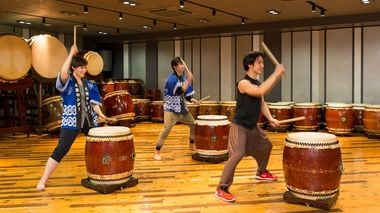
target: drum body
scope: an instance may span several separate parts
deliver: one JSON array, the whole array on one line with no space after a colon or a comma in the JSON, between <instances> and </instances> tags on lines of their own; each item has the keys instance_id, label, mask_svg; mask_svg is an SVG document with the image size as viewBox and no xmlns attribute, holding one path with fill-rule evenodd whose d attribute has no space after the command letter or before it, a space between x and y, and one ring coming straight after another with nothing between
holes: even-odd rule
<instances>
[{"instance_id":1,"label":"drum body","mask_svg":"<svg viewBox=\"0 0 380 213\"><path fill-rule=\"evenodd\" d=\"M25 40L15 35L11 34L0 34L0 57L2 61L0 64L0 81L13 82L22 79L28 72L31 67L32 63L32 54L30 48Z\"/></svg>"},{"instance_id":2,"label":"drum body","mask_svg":"<svg viewBox=\"0 0 380 213\"><path fill-rule=\"evenodd\" d=\"M299 198L313 200L321 199L323 200L332 198L338 195L340 181L343 168L339 143L335 135L327 133L309 132L299 132L297 133L290 133L286 138L283 156L283 168L286 185L290 193Z\"/></svg>"},{"instance_id":3,"label":"drum body","mask_svg":"<svg viewBox=\"0 0 380 213\"><path fill-rule=\"evenodd\" d=\"M268 107L271 113L272 117L280 121L281 120L290 119L292 115L292 106L286 103L270 103ZM268 128L274 130L282 131L286 132L289 128L291 124L292 123L284 123L286 124L281 124L277 127Z\"/></svg>"},{"instance_id":4,"label":"drum body","mask_svg":"<svg viewBox=\"0 0 380 213\"><path fill-rule=\"evenodd\" d=\"M194 140L197 151L196 151L199 155L214 156L223 155L228 153L228 138L230 123L227 118L227 116L221 115L199 115L195 121L195 136Z\"/></svg>"},{"instance_id":5,"label":"drum body","mask_svg":"<svg viewBox=\"0 0 380 213\"><path fill-rule=\"evenodd\" d=\"M136 105L137 111L136 118L139 120L148 120L150 118L151 112L151 101L148 99L133 99L136 101Z\"/></svg>"},{"instance_id":6,"label":"drum body","mask_svg":"<svg viewBox=\"0 0 380 213\"><path fill-rule=\"evenodd\" d=\"M128 92L129 86L128 81L126 80L119 80L115 81L114 87L115 91L122 90L127 90Z\"/></svg>"},{"instance_id":7,"label":"drum body","mask_svg":"<svg viewBox=\"0 0 380 213\"><path fill-rule=\"evenodd\" d=\"M218 101L202 101L200 104L199 111L199 115L219 115L220 113L220 105Z\"/></svg>"},{"instance_id":8,"label":"drum body","mask_svg":"<svg viewBox=\"0 0 380 213\"><path fill-rule=\"evenodd\" d=\"M111 92L105 95L104 99L105 111L107 116L113 118L120 120L134 120L135 115L134 108L131 96L128 92L129 91L122 90L118 91Z\"/></svg>"},{"instance_id":9,"label":"drum body","mask_svg":"<svg viewBox=\"0 0 380 213\"><path fill-rule=\"evenodd\" d=\"M102 72L104 65L103 59L99 53L92 51L87 51L80 54L82 55L84 59L86 59L88 63L87 66L87 73L92 76L96 76L100 74Z\"/></svg>"},{"instance_id":10,"label":"drum body","mask_svg":"<svg viewBox=\"0 0 380 213\"><path fill-rule=\"evenodd\" d=\"M142 88L141 81L138 79L129 79L128 82L128 90L134 99L135 98L140 98L141 96L141 92Z\"/></svg>"},{"instance_id":11,"label":"drum body","mask_svg":"<svg viewBox=\"0 0 380 213\"><path fill-rule=\"evenodd\" d=\"M195 120L198 117L199 113L199 105L197 104L195 104L187 102L186 104L188 108L190 113Z\"/></svg>"},{"instance_id":12,"label":"drum body","mask_svg":"<svg viewBox=\"0 0 380 213\"><path fill-rule=\"evenodd\" d=\"M363 116L366 104L353 104L353 115L354 119L353 130L356 132L363 132L364 125L363 122Z\"/></svg>"},{"instance_id":13,"label":"drum body","mask_svg":"<svg viewBox=\"0 0 380 213\"><path fill-rule=\"evenodd\" d=\"M30 44L32 52L32 66L34 71L41 77L47 79L52 79L56 78L61 69L62 66L68 55L66 48L62 42L56 38L50 35L40 35L31 37Z\"/></svg>"},{"instance_id":14,"label":"drum body","mask_svg":"<svg viewBox=\"0 0 380 213\"><path fill-rule=\"evenodd\" d=\"M293 117L296 117L305 116L305 120L295 121L293 124L296 130L303 131L314 131L318 130L318 126L319 122L318 116L320 112L320 108L317 104L313 103L296 103L293 108Z\"/></svg>"},{"instance_id":15,"label":"drum body","mask_svg":"<svg viewBox=\"0 0 380 213\"><path fill-rule=\"evenodd\" d=\"M107 94L111 92L114 92L115 90L115 83L111 80L109 81L103 81L101 85L101 92L103 96L103 97Z\"/></svg>"},{"instance_id":16,"label":"drum body","mask_svg":"<svg viewBox=\"0 0 380 213\"><path fill-rule=\"evenodd\" d=\"M55 96L44 99L42 102L42 124L43 126L48 132L55 133L59 131L62 123L62 101L60 96Z\"/></svg>"},{"instance_id":17,"label":"drum body","mask_svg":"<svg viewBox=\"0 0 380 213\"><path fill-rule=\"evenodd\" d=\"M329 132L335 134L340 134L344 135L346 134L350 134L353 128L354 120L353 112L351 104L342 104L336 103L338 104L328 104L326 108L326 127L328 131Z\"/></svg>"},{"instance_id":18,"label":"drum body","mask_svg":"<svg viewBox=\"0 0 380 213\"><path fill-rule=\"evenodd\" d=\"M380 105L367 105L365 108L363 115L363 124L365 133L370 136L374 135L375 136L380 136Z\"/></svg>"},{"instance_id":19,"label":"drum body","mask_svg":"<svg viewBox=\"0 0 380 213\"><path fill-rule=\"evenodd\" d=\"M232 121L235 113L236 103L236 101L223 101L221 102L220 113L222 115L226 115L229 121Z\"/></svg>"},{"instance_id":20,"label":"drum body","mask_svg":"<svg viewBox=\"0 0 380 213\"><path fill-rule=\"evenodd\" d=\"M110 126L106 127L98 127L90 129L86 141L85 156L87 173L90 181L96 184L119 184L128 181L132 174L133 174L134 166L135 153L133 140L133 136L129 128L118 126Z\"/></svg>"},{"instance_id":21,"label":"drum body","mask_svg":"<svg viewBox=\"0 0 380 213\"><path fill-rule=\"evenodd\" d=\"M164 114L163 101L153 101L151 104L151 117L152 121L159 122L163 122L164 120Z\"/></svg>"}]
</instances>

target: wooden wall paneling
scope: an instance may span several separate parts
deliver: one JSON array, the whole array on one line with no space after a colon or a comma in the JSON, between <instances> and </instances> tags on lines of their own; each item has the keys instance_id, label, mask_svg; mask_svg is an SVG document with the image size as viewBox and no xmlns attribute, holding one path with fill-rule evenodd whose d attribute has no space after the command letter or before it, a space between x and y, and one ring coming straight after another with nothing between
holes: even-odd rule
<instances>
[{"instance_id":1,"label":"wooden wall paneling","mask_svg":"<svg viewBox=\"0 0 380 213\"><path fill-rule=\"evenodd\" d=\"M211 95L209 100L214 101L219 101L220 99L220 55L219 57L220 51L220 45L219 37L213 38L202 38L201 41L201 84L202 96Z\"/></svg>"},{"instance_id":2,"label":"wooden wall paneling","mask_svg":"<svg viewBox=\"0 0 380 213\"><path fill-rule=\"evenodd\" d=\"M379 68L380 52L380 27L365 27L363 30L363 102L366 103L376 104L380 104L380 100L379 96L380 90L380 86L379 82L380 76Z\"/></svg>"}]
</instances>

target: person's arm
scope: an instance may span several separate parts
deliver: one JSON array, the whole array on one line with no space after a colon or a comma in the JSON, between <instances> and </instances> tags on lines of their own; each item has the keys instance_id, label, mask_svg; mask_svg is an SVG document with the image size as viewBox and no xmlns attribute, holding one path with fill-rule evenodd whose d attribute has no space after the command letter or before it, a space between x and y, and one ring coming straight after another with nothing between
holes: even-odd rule
<instances>
[{"instance_id":1,"label":"person's arm","mask_svg":"<svg viewBox=\"0 0 380 213\"><path fill-rule=\"evenodd\" d=\"M267 105L265 101L263 96L262 95L261 102L261 111L265 117L270 123L273 127L275 127L279 125L279 121L278 120L273 118Z\"/></svg>"},{"instance_id":2,"label":"person's arm","mask_svg":"<svg viewBox=\"0 0 380 213\"><path fill-rule=\"evenodd\" d=\"M278 64L280 65L277 65L273 73L259 86L252 84L247 80L241 80L238 85L238 88L241 93L245 93L251 96L258 97L264 96L265 95L270 92L276 83L281 77L285 72L284 66L282 64Z\"/></svg>"},{"instance_id":3,"label":"person's arm","mask_svg":"<svg viewBox=\"0 0 380 213\"><path fill-rule=\"evenodd\" d=\"M108 119L103 113L101 110L99 105L92 103L91 104L91 105L93 109L98 115L99 117L104 119L106 120Z\"/></svg>"},{"instance_id":4,"label":"person's arm","mask_svg":"<svg viewBox=\"0 0 380 213\"><path fill-rule=\"evenodd\" d=\"M75 56L78 52L77 46L74 44L72 46L68 55L62 66L59 76L60 80L61 80L62 84L65 84L70 75L70 69L71 63L73 56Z\"/></svg>"}]
</instances>

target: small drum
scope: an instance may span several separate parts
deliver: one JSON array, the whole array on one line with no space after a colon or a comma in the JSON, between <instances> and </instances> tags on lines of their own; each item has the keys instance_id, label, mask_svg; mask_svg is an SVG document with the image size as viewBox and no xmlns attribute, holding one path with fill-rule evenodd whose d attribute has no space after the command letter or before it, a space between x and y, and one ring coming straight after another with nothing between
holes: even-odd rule
<instances>
[{"instance_id":1,"label":"small drum","mask_svg":"<svg viewBox=\"0 0 380 213\"><path fill-rule=\"evenodd\" d=\"M318 116L320 112L319 109L318 104L314 103L296 103L293 108L293 117L296 117L305 116L305 120L295 121L294 124L293 124L296 130L305 131L314 131L318 130L318 125L319 121Z\"/></svg>"},{"instance_id":2,"label":"small drum","mask_svg":"<svg viewBox=\"0 0 380 213\"><path fill-rule=\"evenodd\" d=\"M129 88L128 84L128 81L126 80L118 80L116 81L115 82L114 87L115 91L122 90L127 90L127 92Z\"/></svg>"},{"instance_id":3,"label":"small drum","mask_svg":"<svg viewBox=\"0 0 380 213\"><path fill-rule=\"evenodd\" d=\"M289 133L286 139L283 156L283 169L286 186L290 193L295 197L308 200L321 200L336 199L339 193L339 184L343 170L343 166L341 156L340 146L336 136L328 133L308 132L300 132L296 133Z\"/></svg>"},{"instance_id":4,"label":"small drum","mask_svg":"<svg viewBox=\"0 0 380 213\"><path fill-rule=\"evenodd\" d=\"M219 115L220 113L220 105L218 101L202 101L200 104L199 111L199 115Z\"/></svg>"},{"instance_id":5,"label":"small drum","mask_svg":"<svg viewBox=\"0 0 380 213\"><path fill-rule=\"evenodd\" d=\"M329 133L345 135L350 134L353 128L354 120L353 112L351 104L337 103L329 103L326 108L326 127Z\"/></svg>"},{"instance_id":6,"label":"small drum","mask_svg":"<svg viewBox=\"0 0 380 213\"><path fill-rule=\"evenodd\" d=\"M368 136L380 136L380 105L366 105L365 108L363 116L363 122L364 130Z\"/></svg>"},{"instance_id":7,"label":"small drum","mask_svg":"<svg viewBox=\"0 0 380 213\"><path fill-rule=\"evenodd\" d=\"M60 96L55 96L44 99L42 102L42 124L44 128L45 129L49 132L51 133L55 133L59 131L62 123L62 101Z\"/></svg>"},{"instance_id":8,"label":"small drum","mask_svg":"<svg viewBox=\"0 0 380 213\"><path fill-rule=\"evenodd\" d=\"M221 115L199 115L195 121L195 136L194 140L197 151L196 151L199 155L214 156L223 155L228 153L228 138L230 123L227 118L227 116Z\"/></svg>"},{"instance_id":9,"label":"small drum","mask_svg":"<svg viewBox=\"0 0 380 213\"><path fill-rule=\"evenodd\" d=\"M115 83L111 80L107 81L103 81L101 85L101 92L103 96L103 97L107 94L111 92L114 92L115 90Z\"/></svg>"},{"instance_id":10,"label":"small drum","mask_svg":"<svg viewBox=\"0 0 380 213\"><path fill-rule=\"evenodd\" d=\"M136 116L138 120L148 120L150 118L151 112L151 101L148 99L134 99L136 102L137 113Z\"/></svg>"},{"instance_id":11,"label":"small drum","mask_svg":"<svg viewBox=\"0 0 380 213\"><path fill-rule=\"evenodd\" d=\"M270 103L268 107L272 117L280 121L281 120L290 119L292 116L292 106L288 105L290 104L286 102L287 103ZM285 132L289 129L290 125L290 123L284 123L286 124L281 124L277 127L275 127L267 128L270 130L276 130Z\"/></svg>"},{"instance_id":12,"label":"small drum","mask_svg":"<svg viewBox=\"0 0 380 213\"><path fill-rule=\"evenodd\" d=\"M186 104L188 108L190 113L195 120L198 117L199 113L199 105L191 103L192 102L186 102Z\"/></svg>"},{"instance_id":13,"label":"small drum","mask_svg":"<svg viewBox=\"0 0 380 213\"><path fill-rule=\"evenodd\" d=\"M52 79L56 78L61 69L62 66L68 55L66 48L62 42L56 38L50 35L45 35L41 35L33 36L30 41L29 45L30 44L32 52L32 66L35 72L41 77L47 79Z\"/></svg>"},{"instance_id":14,"label":"small drum","mask_svg":"<svg viewBox=\"0 0 380 213\"><path fill-rule=\"evenodd\" d=\"M2 80L8 82L16 81L22 79L28 72L31 67L32 63L32 54L30 48L27 43L21 38L15 35L11 34L0 34L0 57L2 62L0 64L0 81Z\"/></svg>"},{"instance_id":15,"label":"small drum","mask_svg":"<svg viewBox=\"0 0 380 213\"><path fill-rule=\"evenodd\" d=\"M363 115L365 108L366 104L352 104L353 108L354 123L353 130L356 132L363 132Z\"/></svg>"},{"instance_id":16,"label":"small drum","mask_svg":"<svg viewBox=\"0 0 380 213\"><path fill-rule=\"evenodd\" d=\"M88 51L84 53L82 53L84 59L86 59L88 63L87 66L87 73L92 76L96 76L100 74L102 72L104 65L103 59L99 53L92 51Z\"/></svg>"},{"instance_id":17,"label":"small drum","mask_svg":"<svg viewBox=\"0 0 380 213\"><path fill-rule=\"evenodd\" d=\"M132 97L137 98L139 98L141 95L141 91L142 87L141 82L139 79L132 79L128 80L128 91L131 93Z\"/></svg>"},{"instance_id":18,"label":"small drum","mask_svg":"<svg viewBox=\"0 0 380 213\"><path fill-rule=\"evenodd\" d=\"M232 121L235 113L236 103L236 101L222 101L221 103L220 114L222 115L226 115L229 121Z\"/></svg>"},{"instance_id":19,"label":"small drum","mask_svg":"<svg viewBox=\"0 0 380 213\"><path fill-rule=\"evenodd\" d=\"M86 140L85 157L87 174L91 182L98 184L118 184L127 182L133 173L134 167L135 153L132 133L128 127L114 126L109 126L105 127L98 127L90 129Z\"/></svg>"},{"instance_id":20,"label":"small drum","mask_svg":"<svg viewBox=\"0 0 380 213\"><path fill-rule=\"evenodd\" d=\"M134 108L131 96L126 90L119 90L121 91L117 91L111 92L106 94L104 98L105 112L108 117L116 119L120 121L129 120L134 120L135 115Z\"/></svg>"},{"instance_id":21,"label":"small drum","mask_svg":"<svg viewBox=\"0 0 380 213\"><path fill-rule=\"evenodd\" d=\"M164 114L163 101L153 101L151 104L151 117L152 121L159 122L163 122L164 120Z\"/></svg>"}]
</instances>

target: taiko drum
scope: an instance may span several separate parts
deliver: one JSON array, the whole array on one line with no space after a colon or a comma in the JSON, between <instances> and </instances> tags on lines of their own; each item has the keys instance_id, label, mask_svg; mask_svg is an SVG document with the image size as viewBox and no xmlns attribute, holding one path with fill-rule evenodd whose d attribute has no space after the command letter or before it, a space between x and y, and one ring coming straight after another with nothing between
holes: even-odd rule
<instances>
[{"instance_id":1,"label":"taiko drum","mask_svg":"<svg viewBox=\"0 0 380 213\"><path fill-rule=\"evenodd\" d=\"M85 155L87 174L91 182L98 184L119 184L128 181L130 176L133 174L134 167L135 153L132 133L128 127L116 126L108 126L106 127L98 127L90 129L86 141Z\"/></svg>"},{"instance_id":2,"label":"taiko drum","mask_svg":"<svg viewBox=\"0 0 380 213\"><path fill-rule=\"evenodd\" d=\"M228 135L229 131L230 123L227 118L227 116L221 115L199 115L195 121L195 136L194 140L197 151L196 152L201 155L214 156L228 154Z\"/></svg>"},{"instance_id":3,"label":"taiko drum","mask_svg":"<svg viewBox=\"0 0 380 213\"><path fill-rule=\"evenodd\" d=\"M199 111L199 115L219 115L220 113L220 105L218 101L202 101L200 104Z\"/></svg>"},{"instance_id":4,"label":"taiko drum","mask_svg":"<svg viewBox=\"0 0 380 213\"><path fill-rule=\"evenodd\" d=\"M328 133L308 132L300 132L296 133L289 133L286 139L283 156L283 169L286 186L290 193L299 198L310 200L315 200L319 199L324 200L330 199L338 195L340 181L343 169L340 146L336 136Z\"/></svg>"},{"instance_id":5,"label":"taiko drum","mask_svg":"<svg viewBox=\"0 0 380 213\"><path fill-rule=\"evenodd\" d=\"M344 135L346 134L350 134L353 128L354 123L354 119L352 106L351 104L337 103L329 103L326 108L326 127L328 131L329 132L335 134L340 134Z\"/></svg>"},{"instance_id":6,"label":"taiko drum","mask_svg":"<svg viewBox=\"0 0 380 213\"><path fill-rule=\"evenodd\" d=\"M110 80L106 81L102 81L101 86L101 92L103 97L107 94L115 91L115 85L114 81Z\"/></svg>"},{"instance_id":7,"label":"taiko drum","mask_svg":"<svg viewBox=\"0 0 380 213\"><path fill-rule=\"evenodd\" d=\"M151 112L151 103L150 99L134 99L136 102L136 108L137 112L136 117L140 120L146 120L150 118Z\"/></svg>"},{"instance_id":8,"label":"taiko drum","mask_svg":"<svg viewBox=\"0 0 380 213\"><path fill-rule=\"evenodd\" d=\"M121 91L117 91L111 92L106 94L104 98L105 111L107 116L118 120L133 120L135 116L134 108L131 96L128 91L124 90L119 90Z\"/></svg>"},{"instance_id":9,"label":"taiko drum","mask_svg":"<svg viewBox=\"0 0 380 213\"><path fill-rule=\"evenodd\" d=\"M220 110L220 114L223 115L227 116L228 120L231 121L232 121L235 113L236 103L236 101L222 101L221 104Z\"/></svg>"},{"instance_id":10,"label":"taiko drum","mask_svg":"<svg viewBox=\"0 0 380 213\"><path fill-rule=\"evenodd\" d=\"M353 115L354 119L353 130L357 132L362 132L364 127L363 120L363 116L366 104L352 104L353 108Z\"/></svg>"},{"instance_id":11,"label":"taiko drum","mask_svg":"<svg viewBox=\"0 0 380 213\"><path fill-rule=\"evenodd\" d=\"M370 136L374 135L375 136L380 136L380 105L366 105L365 108L363 116L363 124L365 133Z\"/></svg>"},{"instance_id":12,"label":"taiko drum","mask_svg":"<svg viewBox=\"0 0 380 213\"><path fill-rule=\"evenodd\" d=\"M55 132L59 131L62 123L62 101L60 96L55 96L44 99L42 102L42 124L45 129L49 132Z\"/></svg>"},{"instance_id":13,"label":"taiko drum","mask_svg":"<svg viewBox=\"0 0 380 213\"><path fill-rule=\"evenodd\" d=\"M188 102L186 104L190 113L195 120L199 114L199 105L197 104L195 104Z\"/></svg>"},{"instance_id":14,"label":"taiko drum","mask_svg":"<svg viewBox=\"0 0 380 213\"><path fill-rule=\"evenodd\" d=\"M291 106L287 103L270 103L268 107L273 118L280 120L290 119L292 115L292 106ZM284 124L280 124L280 125L276 127L271 127L275 130L283 131L287 131L289 128L291 124L292 123L286 123Z\"/></svg>"},{"instance_id":15,"label":"taiko drum","mask_svg":"<svg viewBox=\"0 0 380 213\"><path fill-rule=\"evenodd\" d=\"M153 101L151 104L151 120L157 122L163 122L164 118L164 112L163 101Z\"/></svg>"},{"instance_id":16,"label":"taiko drum","mask_svg":"<svg viewBox=\"0 0 380 213\"><path fill-rule=\"evenodd\" d=\"M320 112L320 108L318 104L314 103L296 103L293 108L293 117L297 117L304 116L305 118L304 120L296 121L293 124L296 130L305 131L310 131L310 130L314 131L318 130L318 125L319 121L318 116Z\"/></svg>"}]
</instances>

